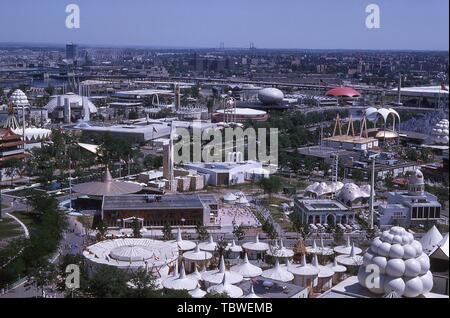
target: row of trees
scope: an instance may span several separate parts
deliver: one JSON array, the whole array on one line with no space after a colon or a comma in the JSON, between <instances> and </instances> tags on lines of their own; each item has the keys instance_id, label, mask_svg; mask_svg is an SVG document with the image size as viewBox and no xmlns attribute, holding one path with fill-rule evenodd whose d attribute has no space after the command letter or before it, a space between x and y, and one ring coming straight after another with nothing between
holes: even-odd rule
<instances>
[{"instance_id":1,"label":"row of trees","mask_svg":"<svg viewBox=\"0 0 450 318\"><path fill-rule=\"evenodd\" d=\"M26 275L33 277L37 277L37 285L41 286L41 281L44 281L49 268L52 266L49 262L49 258L57 249L64 232L67 227L67 223L64 214L59 212L57 201L43 192L37 192L29 199L33 211L29 214L33 220L33 226L31 227L29 239L19 239L15 240L0 252L0 286L5 286Z\"/></svg>"}]
</instances>

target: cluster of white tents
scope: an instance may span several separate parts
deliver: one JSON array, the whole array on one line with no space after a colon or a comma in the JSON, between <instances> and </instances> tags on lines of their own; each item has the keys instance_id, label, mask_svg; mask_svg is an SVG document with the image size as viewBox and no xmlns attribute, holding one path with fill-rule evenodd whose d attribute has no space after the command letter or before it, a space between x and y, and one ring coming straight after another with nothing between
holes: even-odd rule
<instances>
[{"instance_id":1,"label":"cluster of white tents","mask_svg":"<svg viewBox=\"0 0 450 318\"><path fill-rule=\"evenodd\" d=\"M182 256L183 260L180 270L175 270L171 276L162 281L162 286L169 289L186 289L192 297L199 298L203 297L208 293L226 293L233 298L260 298L255 293L252 284L246 296L241 288L236 285L244 281L258 277L282 283L291 283L301 286L306 287L315 292L324 292L340 281L349 266L359 265L362 261L361 249L354 246L348 237L346 244L335 248L338 254L333 263L326 265L319 265L318 255L334 255L334 250L329 247L325 247L322 239L319 248L314 240L313 247L308 247L308 251L313 254L313 261L308 265L304 254L301 264L293 264L289 261L294 255L294 250L285 247L282 239L272 244L261 242L258 237L252 242L247 242L240 246L234 241L225 248L226 251L238 254L244 253L243 261L226 269L224 257L222 255L217 268L212 270L205 270L208 261L212 259L213 255L217 250L218 244L211 235L206 242L196 243L182 240L180 230L176 239L172 242L177 244L182 251L184 247L191 250L185 250ZM256 260L256 254L266 254L274 259L274 266L264 270L249 261L250 257ZM191 274L186 275L185 264L189 264L188 267L193 269ZM204 268L199 272L200 267Z\"/></svg>"},{"instance_id":2,"label":"cluster of white tents","mask_svg":"<svg viewBox=\"0 0 450 318\"><path fill-rule=\"evenodd\" d=\"M237 204L245 206L247 206L249 205L249 201L245 195L245 194L241 192L233 193L230 192L223 196L224 203L229 204Z\"/></svg>"}]
</instances>

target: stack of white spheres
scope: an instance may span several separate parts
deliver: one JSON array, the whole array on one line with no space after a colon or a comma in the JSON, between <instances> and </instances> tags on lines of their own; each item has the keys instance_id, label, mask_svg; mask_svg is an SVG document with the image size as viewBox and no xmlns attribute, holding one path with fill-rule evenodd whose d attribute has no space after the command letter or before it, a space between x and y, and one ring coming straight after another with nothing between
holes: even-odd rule
<instances>
[{"instance_id":1,"label":"stack of white spheres","mask_svg":"<svg viewBox=\"0 0 450 318\"><path fill-rule=\"evenodd\" d=\"M359 267L358 280L361 285L376 294L384 294L394 291L400 296L411 297L416 297L430 292L433 286L433 277L430 271L430 264L429 257L423 252L421 243L414 239L413 235L401 227L393 227L389 230L385 231L378 237L374 239L370 247L363 257L363 266ZM380 275L375 275L375 272L378 268Z\"/></svg>"}]
</instances>

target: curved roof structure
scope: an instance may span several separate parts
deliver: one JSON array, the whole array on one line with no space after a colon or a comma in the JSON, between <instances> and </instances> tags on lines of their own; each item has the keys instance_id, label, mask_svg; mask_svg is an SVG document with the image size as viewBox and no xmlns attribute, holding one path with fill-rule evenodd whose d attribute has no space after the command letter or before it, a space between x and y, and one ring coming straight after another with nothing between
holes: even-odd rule
<instances>
[{"instance_id":1,"label":"curved roof structure","mask_svg":"<svg viewBox=\"0 0 450 318\"><path fill-rule=\"evenodd\" d=\"M237 199L237 197L232 193L227 193L223 198L225 202L235 202Z\"/></svg>"},{"instance_id":2,"label":"curved roof structure","mask_svg":"<svg viewBox=\"0 0 450 318\"><path fill-rule=\"evenodd\" d=\"M211 252L211 253L215 251L217 247L217 243L215 242L214 241L212 235L210 234L208 242L199 243L198 245L200 249L200 250L204 251Z\"/></svg>"},{"instance_id":3,"label":"curved roof structure","mask_svg":"<svg viewBox=\"0 0 450 318\"><path fill-rule=\"evenodd\" d=\"M285 248L282 239L280 239L280 246L270 246L269 250L267 250L267 254L270 256L280 258L286 258L293 257L294 255L294 251L290 249Z\"/></svg>"},{"instance_id":4,"label":"curved roof structure","mask_svg":"<svg viewBox=\"0 0 450 318\"><path fill-rule=\"evenodd\" d=\"M232 274L228 272L224 272L222 280L221 283L217 285L211 287L206 290L210 293L217 293L219 294L224 293L228 294L230 298L237 298L242 297L243 293L242 289L238 287L233 285L230 281L230 274Z\"/></svg>"},{"instance_id":5,"label":"curved roof structure","mask_svg":"<svg viewBox=\"0 0 450 318\"><path fill-rule=\"evenodd\" d=\"M447 145L449 144L449 121L446 119L442 119L434 126L431 132L431 138L433 143Z\"/></svg>"},{"instance_id":6,"label":"curved roof structure","mask_svg":"<svg viewBox=\"0 0 450 318\"><path fill-rule=\"evenodd\" d=\"M243 276L237 272L233 272L226 270L225 263L223 256L222 256L217 270L207 271L202 274L203 281L207 282L212 285L219 284L222 282L224 275L227 274L227 279L230 284L236 284L242 281L243 280Z\"/></svg>"},{"instance_id":7,"label":"curved roof structure","mask_svg":"<svg viewBox=\"0 0 450 318\"><path fill-rule=\"evenodd\" d=\"M334 253L332 249L323 245L323 239L321 236L321 245L319 248L317 245L316 240L313 240L313 242L312 246L310 246L306 247L307 252L310 253L320 255L331 255Z\"/></svg>"},{"instance_id":8,"label":"curved roof structure","mask_svg":"<svg viewBox=\"0 0 450 318\"><path fill-rule=\"evenodd\" d=\"M398 295L408 297L416 297L430 292L433 286L433 276L430 270L430 263L429 258L423 251L421 243L413 238L414 236L401 227L395 226L385 231L381 235L373 240L369 251L364 254L364 264L359 268L358 279L360 285L368 289L373 293L383 295L394 290ZM380 275L375 280L380 284L367 284L369 271L371 271L365 267L374 265L380 269Z\"/></svg>"},{"instance_id":9,"label":"curved roof structure","mask_svg":"<svg viewBox=\"0 0 450 318\"><path fill-rule=\"evenodd\" d=\"M107 168L102 182L91 182L74 185L72 188L73 191L86 195L97 196L116 196L135 193L142 190L142 186L138 184L129 182L121 181L117 181L113 179L109 170Z\"/></svg>"},{"instance_id":10,"label":"curved roof structure","mask_svg":"<svg viewBox=\"0 0 450 318\"><path fill-rule=\"evenodd\" d=\"M31 127L25 129L25 137L27 142L34 142L32 141L38 142L49 138L52 132L51 130L47 129ZM15 128L17 129L13 129L13 132L20 135L23 133L22 128Z\"/></svg>"},{"instance_id":11,"label":"curved roof structure","mask_svg":"<svg viewBox=\"0 0 450 318\"><path fill-rule=\"evenodd\" d=\"M261 242L259 240L259 235L256 235L256 237L255 242L247 242L242 245L242 247L246 250L258 252L263 252L268 250L269 249L269 245L267 243Z\"/></svg>"},{"instance_id":12,"label":"curved roof structure","mask_svg":"<svg viewBox=\"0 0 450 318\"><path fill-rule=\"evenodd\" d=\"M420 243L422 244L423 251L429 255L442 240L444 238L434 224L433 227L420 239Z\"/></svg>"},{"instance_id":13,"label":"curved roof structure","mask_svg":"<svg viewBox=\"0 0 450 318\"><path fill-rule=\"evenodd\" d=\"M352 246L349 254L343 254L336 257L337 262L345 266L358 266L363 264L363 257L359 255L357 255L356 250L356 249L353 242Z\"/></svg>"},{"instance_id":14,"label":"curved roof structure","mask_svg":"<svg viewBox=\"0 0 450 318\"><path fill-rule=\"evenodd\" d=\"M241 275L245 278L251 278L259 276L262 274L262 269L250 263L248 259L247 255L246 253L244 257L244 261L242 264L236 265L231 267L231 271L235 272Z\"/></svg>"},{"instance_id":15,"label":"curved roof structure","mask_svg":"<svg viewBox=\"0 0 450 318\"><path fill-rule=\"evenodd\" d=\"M312 266L317 268L318 270L319 268L318 278L331 278L334 274L334 272L331 267L323 266L319 264L317 254L314 254L313 260L312 262Z\"/></svg>"},{"instance_id":16,"label":"curved roof structure","mask_svg":"<svg viewBox=\"0 0 450 318\"><path fill-rule=\"evenodd\" d=\"M310 264L306 264L306 256L304 253L302 256L302 263L298 266L291 266L288 270L295 275L302 276L315 276L319 274L320 270L320 269Z\"/></svg>"},{"instance_id":17,"label":"curved roof structure","mask_svg":"<svg viewBox=\"0 0 450 318\"><path fill-rule=\"evenodd\" d=\"M182 257L188 260L196 262L197 261L204 261L208 260L212 258L212 254L209 252L205 251L201 251L198 244L197 244L194 251L191 251L185 252Z\"/></svg>"},{"instance_id":18,"label":"curved roof structure","mask_svg":"<svg viewBox=\"0 0 450 318\"><path fill-rule=\"evenodd\" d=\"M329 264L328 267L329 267L336 273L344 273L348 270L347 269L345 266L341 265L338 264L336 258L335 258L332 264Z\"/></svg>"},{"instance_id":19,"label":"curved roof structure","mask_svg":"<svg viewBox=\"0 0 450 318\"><path fill-rule=\"evenodd\" d=\"M200 284L197 284L197 286L195 290L189 291L189 295L190 294L192 298L203 298L207 293L201 289Z\"/></svg>"},{"instance_id":20,"label":"curved roof structure","mask_svg":"<svg viewBox=\"0 0 450 318\"><path fill-rule=\"evenodd\" d=\"M88 247L83 252L83 256L91 262L99 264L113 266L121 269L154 268L158 268L164 266L177 260L179 255L176 245L166 242L148 239L124 238L126 239L117 239L101 241Z\"/></svg>"},{"instance_id":21,"label":"curved roof structure","mask_svg":"<svg viewBox=\"0 0 450 318\"><path fill-rule=\"evenodd\" d=\"M448 262L449 258L449 234L447 233L443 239L439 242L435 248L431 251L430 256L431 258L435 258L445 260Z\"/></svg>"},{"instance_id":22,"label":"curved roof structure","mask_svg":"<svg viewBox=\"0 0 450 318\"><path fill-rule=\"evenodd\" d=\"M350 87L336 87L326 92L326 96L334 97L338 97L355 98L360 97L361 95L359 92L354 89Z\"/></svg>"},{"instance_id":23,"label":"curved roof structure","mask_svg":"<svg viewBox=\"0 0 450 318\"><path fill-rule=\"evenodd\" d=\"M409 179L409 185L425 185L424 178L423 174L420 169L416 169L411 175Z\"/></svg>"},{"instance_id":24,"label":"curved roof structure","mask_svg":"<svg viewBox=\"0 0 450 318\"><path fill-rule=\"evenodd\" d=\"M337 194L337 198L342 202L348 205L350 205L355 201L363 199L367 199L370 198L370 185L365 185L361 187L360 187L354 183L346 183L340 190Z\"/></svg>"},{"instance_id":25,"label":"curved roof structure","mask_svg":"<svg viewBox=\"0 0 450 318\"><path fill-rule=\"evenodd\" d=\"M262 277L279 281L284 282L288 282L293 280L294 279L294 275L286 269L280 266L278 258L276 258L274 267L266 270L262 272Z\"/></svg>"},{"instance_id":26,"label":"curved roof structure","mask_svg":"<svg viewBox=\"0 0 450 318\"><path fill-rule=\"evenodd\" d=\"M333 182L329 183L323 182L315 182L307 187L306 186L305 193L309 193L313 194L317 197L321 197L321 196L334 193L340 190L344 185L343 183L338 181L339 182Z\"/></svg>"},{"instance_id":27,"label":"curved roof structure","mask_svg":"<svg viewBox=\"0 0 450 318\"><path fill-rule=\"evenodd\" d=\"M350 240L350 236L347 236L347 238L346 245L344 245L336 246L334 249L335 252L339 254L346 255L350 255L353 248L353 252L357 255L361 254L362 253L362 249L359 248L354 246L354 244L351 244Z\"/></svg>"},{"instance_id":28,"label":"curved roof structure","mask_svg":"<svg viewBox=\"0 0 450 318\"><path fill-rule=\"evenodd\" d=\"M198 272L198 268L199 267L195 266L194 272L193 272L187 276L197 280L198 281L199 281L203 280L201 275L199 271Z\"/></svg>"},{"instance_id":29,"label":"curved roof structure","mask_svg":"<svg viewBox=\"0 0 450 318\"><path fill-rule=\"evenodd\" d=\"M85 107L89 108L90 113L97 113L97 107L90 101L88 97L84 96L82 96L72 93L66 93L68 94L51 96L50 100L45 107L49 113L52 113L58 105L58 101L60 98L61 105L59 106L64 106L64 102L66 98L69 99L69 103L72 104L78 104L80 108L84 103Z\"/></svg>"},{"instance_id":30,"label":"curved roof structure","mask_svg":"<svg viewBox=\"0 0 450 318\"><path fill-rule=\"evenodd\" d=\"M18 89L14 91L10 97L10 101L14 106L19 107L25 106L29 106L29 102L26 95L22 90Z\"/></svg>"},{"instance_id":31,"label":"curved roof structure","mask_svg":"<svg viewBox=\"0 0 450 318\"><path fill-rule=\"evenodd\" d=\"M195 279L186 275L185 270L184 263L181 263L181 266L179 275L175 275L171 277L166 278L162 283L163 287L168 289L177 290L193 290L197 288L198 284L198 280Z\"/></svg>"},{"instance_id":32,"label":"curved roof structure","mask_svg":"<svg viewBox=\"0 0 450 318\"><path fill-rule=\"evenodd\" d=\"M378 116L381 116L383 119L385 123L390 115L391 115L395 117L400 121L401 120L400 116L396 110L392 108L380 108L370 107L366 109L365 114L368 120L375 122L378 120Z\"/></svg>"},{"instance_id":33,"label":"curved roof structure","mask_svg":"<svg viewBox=\"0 0 450 318\"><path fill-rule=\"evenodd\" d=\"M276 88L262 88L258 93L258 98L261 103L266 104L279 104L284 99L284 95L282 91Z\"/></svg>"},{"instance_id":34,"label":"curved roof structure","mask_svg":"<svg viewBox=\"0 0 450 318\"><path fill-rule=\"evenodd\" d=\"M195 249L196 245L197 245L195 242L183 240L180 227L178 227L177 236L176 240L170 241L168 242L174 243L178 246L179 250L184 252L185 251L189 251Z\"/></svg>"},{"instance_id":35,"label":"curved roof structure","mask_svg":"<svg viewBox=\"0 0 450 318\"><path fill-rule=\"evenodd\" d=\"M251 299L255 299L262 298L260 297L255 294L253 284L251 284L249 292L246 296L245 296L241 298Z\"/></svg>"},{"instance_id":36,"label":"curved roof structure","mask_svg":"<svg viewBox=\"0 0 450 318\"><path fill-rule=\"evenodd\" d=\"M234 239L231 244L226 247L226 251L230 251L232 252L239 253L243 251L243 248L241 246L237 245L236 244Z\"/></svg>"}]
</instances>

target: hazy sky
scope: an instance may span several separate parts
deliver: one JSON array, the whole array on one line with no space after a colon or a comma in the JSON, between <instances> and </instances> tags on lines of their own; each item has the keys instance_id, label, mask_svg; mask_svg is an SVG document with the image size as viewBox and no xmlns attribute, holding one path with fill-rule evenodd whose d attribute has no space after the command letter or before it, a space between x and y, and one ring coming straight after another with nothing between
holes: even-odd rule
<instances>
[{"instance_id":1,"label":"hazy sky","mask_svg":"<svg viewBox=\"0 0 450 318\"><path fill-rule=\"evenodd\" d=\"M248 47L250 42L254 42L256 47L263 48L349 49L430 49L449 50L449 0L443 0L173 0L1 0L0 42L68 43L72 41L80 44L197 47L218 47L222 41L226 47ZM65 26L66 17L65 8L68 3L77 3L81 10L81 28L69 30ZM366 16L365 7L371 3L379 4L381 12L381 29L367 29L365 25Z\"/></svg>"}]
</instances>

